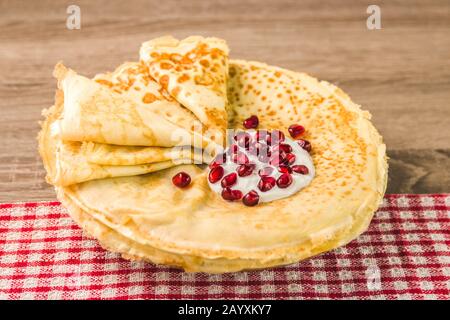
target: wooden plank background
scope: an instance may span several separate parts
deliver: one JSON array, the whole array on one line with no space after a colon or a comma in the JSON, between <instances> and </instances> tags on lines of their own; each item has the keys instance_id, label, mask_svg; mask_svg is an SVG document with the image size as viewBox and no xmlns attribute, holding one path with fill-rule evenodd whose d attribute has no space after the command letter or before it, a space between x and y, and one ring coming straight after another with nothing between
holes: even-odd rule
<instances>
[{"instance_id":1,"label":"wooden plank background","mask_svg":"<svg viewBox=\"0 0 450 320\"><path fill-rule=\"evenodd\" d=\"M35 140L41 109L52 104L55 82L51 75L54 64L60 60L81 73L89 76L112 69L123 61L137 59L140 43L151 38L167 34L183 37L196 34L222 37L227 40L232 50L231 57L258 60L299 71L304 71L337 84L373 114L373 121L384 137L390 158L390 175L388 193L441 193L450 191L450 128L450 4L449 0L359 1L274 0L182 1L161 0L157 1L122 0L118 1L16 1L0 1L0 202L55 199L53 191L44 181L44 175ZM368 30L366 26L368 4L377 4L382 8L382 30ZM81 9L81 30L66 29L67 6L76 3Z\"/></svg>"}]
</instances>

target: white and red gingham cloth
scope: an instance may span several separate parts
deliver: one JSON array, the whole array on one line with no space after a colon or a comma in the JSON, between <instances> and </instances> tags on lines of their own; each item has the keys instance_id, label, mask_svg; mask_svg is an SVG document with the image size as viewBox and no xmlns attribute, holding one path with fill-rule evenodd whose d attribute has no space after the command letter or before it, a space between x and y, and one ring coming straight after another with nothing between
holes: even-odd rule
<instances>
[{"instance_id":1,"label":"white and red gingham cloth","mask_svg":"<svg viewBox=\"0 0 450 320\"><path fill-rule=\"evenodd\" d=\"M94 240L87 238L58 202L0 204L0 299L227 299L313 299L317 298L334 299L450 299L450 194L434 195L386 195L383 204L376 214L368 231L346 246L294 265L265 270L220 275L190 274L176 269L139 262L131 262L121 259L119 255L105 251Z\"/></svg>"}]
</instances>

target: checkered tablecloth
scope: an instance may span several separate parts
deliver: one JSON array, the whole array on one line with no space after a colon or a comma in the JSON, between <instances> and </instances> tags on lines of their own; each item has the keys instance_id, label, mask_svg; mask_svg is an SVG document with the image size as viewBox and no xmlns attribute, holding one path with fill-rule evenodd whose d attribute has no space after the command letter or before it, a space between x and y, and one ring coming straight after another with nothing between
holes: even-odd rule
<instances>
[{"instance_id":1,"label":"checkered tablecloth","mask_svg":"<svg viewBox=\"0 0 450 320\"><path fill-rule=\"evenodd\" d=\"M450 299L450 194L442 195L390 195L386 196L368 231L346 246L294 265L261 271L243 272L222 275L192 274L166 267L123 260L119 255L105 251L94 240L87 238L67 214L66 210L57 202L0 204L0 299L136 299L140 298L173 299L218 299L222 298L253 299L296 299L315 298L348 299L352 298L371 299Z\"/></svg>"}]
</instances>

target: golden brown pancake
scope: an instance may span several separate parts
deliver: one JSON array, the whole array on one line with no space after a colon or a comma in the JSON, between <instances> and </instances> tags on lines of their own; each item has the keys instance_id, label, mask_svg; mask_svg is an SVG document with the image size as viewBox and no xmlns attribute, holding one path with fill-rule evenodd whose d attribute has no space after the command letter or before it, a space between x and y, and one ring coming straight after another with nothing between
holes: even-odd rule
<instances>
[{"instance_id":1,"label":"golden brown pancake","mask_svg":"<svg viewBox=\"0 0 450 320\"><path fill-rule=\"evenodd\" d=\"M164 86L177 101L195 114L208 131L204 134L209 136L214 142L225 138L225 130L227 126L227 91L226 82L228 74L228 56L229 50L225 41L217 38L205 38L198 36L192 36L180 41L170 36L153 39L143 43L140 50L140 59L148 66L150 74L157 82Z\"/></svg>"},{"instance_id":2,"label":"golden brown pancake","mask_svg":"<svg viewBox=\"0 0 450 320\"><path fill-rule=\"evenodd\" d=\"M230 62L230 74L227 93L233 117L232 128L241 128L242 120L251 115L258 115L261 128L278 129L286 132L289 125L299 122L307 128L306 138L312 143L313 150L311 154L317 175L307 187L290 197L248 208L239 202L226 202L208 188L206 171L194 165L185 165L139 176L102 179L56 188L58 197L77 221L110 250L122 253L123 257L179 266L188 271L200 271L217 273L268 267L296 262L322 252L344 245L365 231L384 194L387 180L387 167L385 147L380 136L369 120L369 113L360 109L342 90L326 82L315 79L307 75L255 62L236 60ZM186 171L192 178L192 184L185 190L174 187L171 181L172 176L179 171ZM44 152L44 162L48 171L54 166L53 152ZM41 135L41 147L46 135L44 131Z\"/></svg>"}]
</instances>

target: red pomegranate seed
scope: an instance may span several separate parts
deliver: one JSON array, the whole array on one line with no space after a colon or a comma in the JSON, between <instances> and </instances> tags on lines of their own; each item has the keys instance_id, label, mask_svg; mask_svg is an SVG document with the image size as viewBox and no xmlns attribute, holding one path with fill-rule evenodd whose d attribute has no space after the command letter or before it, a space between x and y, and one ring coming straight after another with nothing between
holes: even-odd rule
<instances>
[{"instance_id":1,"label":"red pomegranate seed","mask_svg":"<svg viewBox=\"0 0 450 320\"><path fill-rule=\"evenodd\" d=\"M277 145L284 141L285 141L285 137L284 133L279 130L273 130L271 134L271 145Z\"/></svg>"},{"instance_id":2,"label":"red pomegranate seed","mask_svg":"<svg viewBox=\"0 0 450 320\"><path fill-rule=\"evenodd\" d=\"M221 185L224 189L226 187L230 187L234 185L236 183L237 179L237 174L233 172L229 174L222 178Z\"/></svg>"},{"instance_id":3,"label":"red pomegranate seed","mask_svg":"<svg viewBox=\"0 0 450 320\"><path fill-rule=\"evenodd\" d=\"M180 188L184 188L189 185L191 181L191 177L185 172L179 172L172 177L172 181L174 185Z\"/></svg>"},{"instance_id":4,"label":"red pomegranate seed","mask_svg":"<svg viewBox=\"0 0 450 320\"><path fill-rule=\"evenodd\" d=\"M290 153L292 152L292 148L289 144L285 144L281 143L283 144L279 144L278 149L286 153Z\"/></svg>"},{"instance_id":5,"label":"red pomegranate seed","mask_svg":"<svg viewBox=\"0 0 450 320\"><path fill-rule=\"evenodd\" d=\"M281 173L292 173L292 171L291 167L284 165L282 165L278 167L278 171Z\"/></svg>"},{"instance_id":6,"label":"red pomegranate seed","mask_svg":"<svg viewBox=\"0 0 450 320\"><path fill-rule=\"evenodd\" d=\"M291 153L287 153L289 154L286 154L286 160L287 164L291 165L295 162L296 158L297 157L293 154Z\"/></svg>"},{"instance_id":7,"label":"red pomegranate seed","mask_svg":"<svg viewBox=\"0 0 450 320\"><path fill-rule=\"evenodd\" d=\"M247 164L249 161L248 157L243 153L242 152L238 152L238 153L232 155L232 161L237 164Z\"/></svg>"},{"instance_id":8,"label":"red pomegranate seed","mask_svg":"<svg viewBox=\"0 0 450 320\"><path fill-rule=\"evenodd\" d=\"M214 160L210 163L209 168L213 169L214 168L219 166L225 163L226 163L226 154L220 154L216 156Z\"/></svg>"},{"instance_id":9,"label":"red pomegranate seed","mask_svg":"<svg viewBox=\"0 0 450 320\"><path fill-rule=\"evenodd\" d=\"M233 190L227 187L223 189L221 193L222 198L228 201L236 201L241 199L242 197L242 192L239 190Z\"/></svg>"},{"instance_id":10,"label":"red pomegranate seed","mask_svg":"<svg viewBox=\"0 0 450 320\"><path fill-rule=\"evenodd\" d=\"M288 173L283 173L277 180L276 182L278 187L281 188L286 188L291 185L292 181L293 181L292 176Z\"/></svg>"},{"instance_id":11,"label":"red pomegranate seed","mask_svg":"<svg viewBox=\"0 0 450 320\"><path fill-rule=\"evenodd\" d=\"M271 189L275 186L276 182L275 178L268 176L262 176L258 184L258 188L263 192L269 191Z\"/></svg>"},{"instance_id":12,"label":"red pomegranate seed","mask_svg":"<svg viewBox=\"0 0 450 320\"><path fill-rule=\"evenodd\" d=\"M289 132L291 136L295 139L299 138L305 131L305 129L303 126L296 124L292 124L288 129Z\"/></svg>"},{"instance_id":13,"label":"red pomegranate seed","mask_svg":"<svg viewBox=\"0 0 450 320\"><path fill-rule=\"evenodd\" d=\"M309 173L309 169L304 165L296 165L292 166L292 171L296 173L305 175Z\"/></svg>"},{"instance_id":14,"label":"red pomegranate seed","mask_svg":"<svg viewBox=\"0 0 450 320\"><path fill-rule=\"evenodd\" d=\"M261 169L258 172L259 176L261 177L265 176L269 176L273 173L274 169L273 167L265 167Z\"/></svg>"},{"instance_id":15,"label":"red pomegranate seed","mask_svg":"<svg viewBox=\"0 0 450 320\"><path fill-rule=\"evenodd\" d=\"M307 140L301 139L300 138L297 142L299 146L308 152L311 152L312 147L310 142Z\"/></svg>"},{"instance_id":16,"label":"red pomegranate seed","mask_svg":"<svg viewBox=\"0 0 450 320\"><path fill-rule=\"evenodd\" d=\"M259 196L257 192L253 190L250 190L243 198L243 203L247 206L254 206L258 204L259 202Z\"/></svg>"},{"instance_id":17,"label":"red pomegranate seed","mask_svg":"<svg viewBox=\"0 0 450 320\"><path fill-rule=\"evenodd\" d=\"M219 166L215 167L210 171L208 178L211 183L215 183L220 180L223 176L224 175L224 171L223 167Z\"/></svg>"},{"instance_id":18,"label":"red pomegranate seed","mask_svg":"<svg viewBox=\"0 0 450 320\"><path fill-rule=\"evenodd\" d=\"M243 126L247 129L252 129L257 128L259 124L259 120L257 116L255 115L253 115L251 116L245 120L244 119Z\"/></svg>"},{"instance_id":19,"label":"red pomegranate seed","mask_svg":"<svg viewBox=\"0 0 450 320\"><path fill-rule=\"evenodd\" d=\"M241 177L249 176L253 171L255 169L256 165L252 163L247 163L249 164L243 164L238 167L237 170L238 175Z\"/></svg>"}]
</instances>

